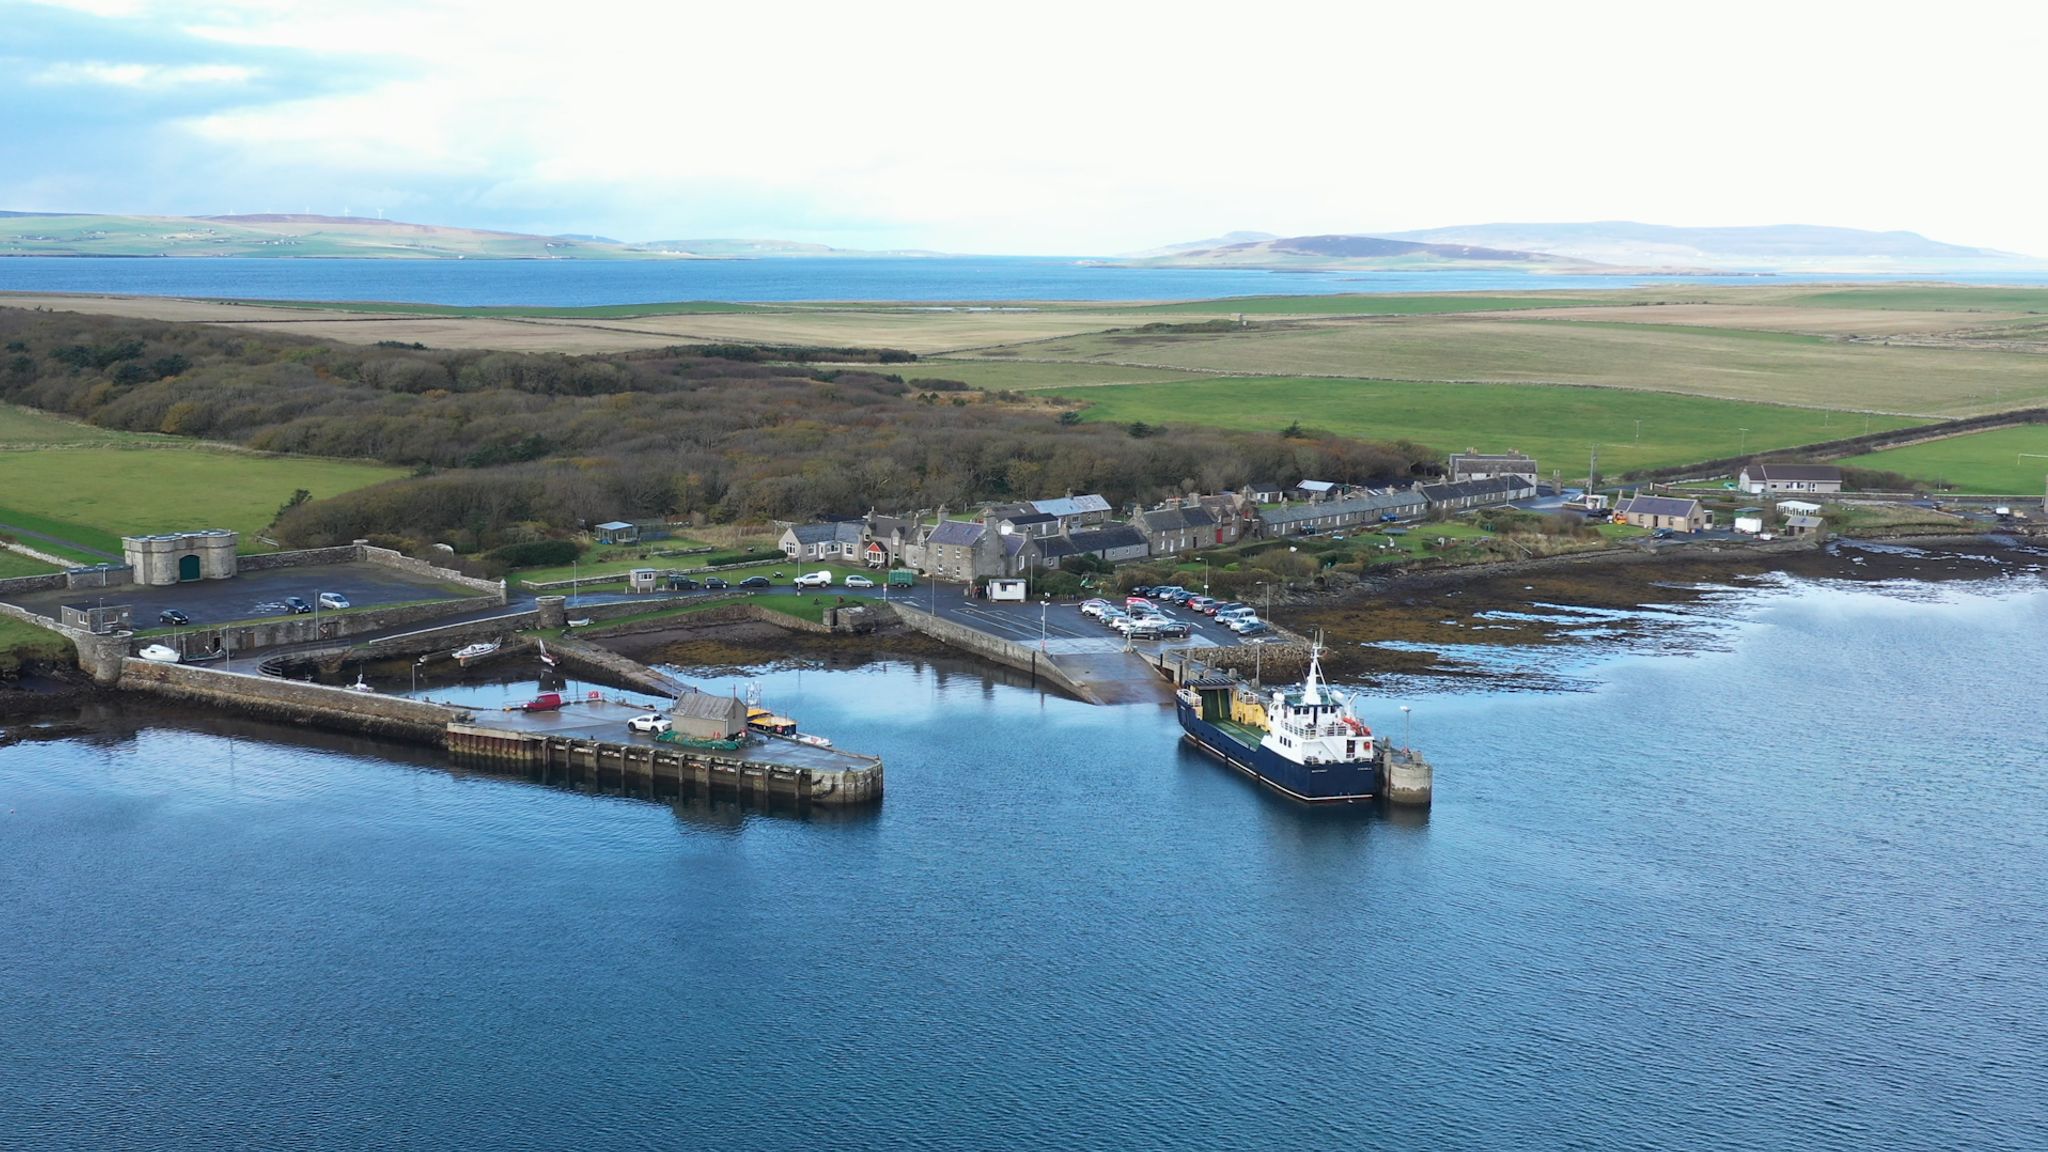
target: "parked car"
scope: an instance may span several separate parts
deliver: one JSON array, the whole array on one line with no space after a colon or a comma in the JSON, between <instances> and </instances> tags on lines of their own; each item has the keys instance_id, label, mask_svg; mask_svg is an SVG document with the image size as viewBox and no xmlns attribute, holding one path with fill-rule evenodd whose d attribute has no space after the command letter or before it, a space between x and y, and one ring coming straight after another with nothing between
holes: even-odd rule
<instances>
[{"instance_id":1,"label":"parked car","mask_svg":"<svg viewBox=\"0 0 2048 1152\"><path fill-rule=\"evenodd\" d=\"M1081 613L1085 616L1099 619L1103 612L1114 607L1107 599L1096 598L1085 601L1080 607Z\"/></svg>"},{"instance_id":2,"label":"parked car","mask_svg":"<svg viewBox=\"0 0 2048 1152\"><path fill-rule=\"evenodd\" d=\"M1240 620L1257 620L1255 611L1247 607L1222 610L1215 615L1218 622L1227 625Z\"/></svg>"},{"instance_id":3,"label":"parked car","mask_svg":"<svg viewBox=\"0 0 2048 1152\"><path fill-rule=\"evenodd\" d=\"M727 581L722 578L716 576L707 578L704 582L704 588L708 590L726 590L730 587Z\"/></svg>"},{"instance_id":4,"label":"parked car","mask_svg":"<svg viewBox=\"0 0 2048 1152\"><path fill-rule=\"evenodd\" d=\"M1671 538L1673 534L1671 530L1667 528L1656 528L1651 534L1652 539L1662 540Z\"/></svg>"},{"instance_id":5,"label":"parked car","mask_svg":"<svg viewBox=\"0 0 2048 1152\"><path fill-rule=\"evenodd\" d=\"M833 582L833 575L828 569L798 575L793 582L798 587L830 587Z\"/></svg>"},{"instance_id":6,"label":"parked car","mask_svg":"<svg viewBox=\"0 0 2048 1152\"><path fill-rule=\"evenodd\" d=\"M1149 598L1156 600L1170 600L1174 593L1185 593L1180 587L1169 585L1151 587L1146 594Z\"/></svg>"},{"instance_id":7,"label":"parked car","mask_svg":"<svg viewBox=\"0 0 2048 1152\"><path fill-rule=\"evenodd\" d=\"M294 596L287 596L283 602L288 614L310 614L313 610L312 605L302 597Z\"/></svg>"},{"instance_id":8,"label":"parked car","mask_svg":"<svg viewBox=\"0 0 2048 1152\"><path fill-rule=\"evenodd\" d=\"M873 580L863 575L855 574L848 576L843 582L844 586L851 589L871 589L876 586Z\"/></svg>"},{"instance_id":9,"label":"parked car","mask_svg":"<svg viewBox=\"0 0 2048 1152\"><path fill-rule=\"evenodd\" d=\"M1127 595L1141 598L1149 596L1152 591L1154 586L1141 585L1130 588Z\"/></svg>"},{"instance_id":10,"label":"parked car","mask_svg":"<svg viewBox=\"0 0 2048 1152\"><path fill-rule=\"evenodd\" d=\"M190 619L185 612L175 609L166 609L159 612L159 621L160 625L185 626L190 624Z\"/></svg>"},{"instance_id":11,"label":"parked car","mask_svg":"<svg viewBox=\"0 0 2048 1152\"><path fill-rule=\"evenodd\" d=\"M351 603L345 595L337 592L320 592L317 597L319 607L332 610L348 609Z\"/></svg>"},{"instance_id":12,"label":"parked car","mask_svg":"<svg viewBox=\"0 0 2048 1152\"><path fill-rule=\"evenodd\" d=\"M1264 622L1255 618L1238 618L1231 621L1227 625L1234 634L1241 636L1267 631L1269 626Z\"/></svg>"},{"instance_id":13,"label":"parked car","mask_svg":"<svg viewBox=\"0 0 2048 1152\"><path fill-rule=\"evenodd\" d=\"M1185 602L1185 607L1193 611L1208 614L1219 601L1204 595L1190 596Z\"/></svg>"},{"instance_id":14,"label":"parked car","mask_svg":"<svg viewBox=\"0 0 2048 1152\"><path fill-rule=\"evenodd\" d=\"M1191 629L1186 623L1159 618L1137 622L1128 630L1127 635L1132 639L1158 639L1186 637Z\"/></svg>"},{"instance_id":15,"label":"parked car","mask_svg":"<svg viewBox=\"0 0 2048 1152\"><path fill-rule=\"evenodd\" d=\"M670 589L674 591L694 591L704 587L699 581L688 577L672 577L668 583Z\"/></svg>"},{"instance_id":16,"label":"parked car","mask_svg":"<svg viewBox=\"0 0 2048 1152\"><path fill-rule=\"evenodd\" d=\"M631 731L644 734L658 734L670 731L673 726L669 718L658 713L647 713L628 719L627 725Z\"/></svg>"},{"instance_id":17,"label":"parked car","mask_svg":"<svg viewBox=\"0 0 2048 1152\"><path fill-rule=\"evenodd\" d=\"M764 589L773 586L771 581L767 576L756 575L740 580L739 587L745 589Z\"/></svg>"},{"instance_id":18,"label":"parked car","mask_svg":"<svg viewBox=\"0 0 2048 1152\"><path fill-rule=\"evenodd\" d=\"M1130 614L1114 608L1104 610L1098 616L1098 620L1107 627L1116 628L1119 622L1133 619Z\"/></svg>"},{"instance_id":19,"label":"parked car","mask_svg":"<svg viewBox=\"0 0 2048 1152\"><path fill-rule=\"evenodd\" d=\"M1166 594L1158 598L1174 604L1183 604L1197 594L1181 588L1175 588Z\"/></svg>"},{"instance_id":20,"label":"parked car","mask_svg":"<svg viewBox=\"0 0 2048 1152\"><path fill-rule=\"evenodd\" d=\"M1392 513L1384 513L1379 517L1380 523L1392 523L1397 522L1401 518L1397 515Z\"/></svg>"},{"instance_id":21,"label":"parked car","mask_svg":"<svg viewBox=\"0 0 2048 1152\"><path fill-rule=\"evenodd\" d=\"M1250 611L1250 607L1242 602L1229 601L1220 603L1208 614L1221 618L1224 613L1239 610Z\"/></svg>"}]
</instances>

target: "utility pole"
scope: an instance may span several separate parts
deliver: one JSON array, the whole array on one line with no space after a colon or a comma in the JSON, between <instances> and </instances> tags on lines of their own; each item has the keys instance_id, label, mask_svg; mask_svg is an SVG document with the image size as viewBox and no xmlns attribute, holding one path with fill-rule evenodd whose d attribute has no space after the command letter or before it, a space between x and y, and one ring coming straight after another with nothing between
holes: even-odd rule
<instances>
[{"instance_id":1,"label":"utility pole","mask_svg":"<svg viewBox=\"0 0 2048 1152\"><path fill-rule=\"evenodd\" d=\"M1746 456L1746 435L1748 430L1745 426L1739 429L1740 434L1739 449L1738 455L1742 455Z\"/></svg>"}]
</instances>

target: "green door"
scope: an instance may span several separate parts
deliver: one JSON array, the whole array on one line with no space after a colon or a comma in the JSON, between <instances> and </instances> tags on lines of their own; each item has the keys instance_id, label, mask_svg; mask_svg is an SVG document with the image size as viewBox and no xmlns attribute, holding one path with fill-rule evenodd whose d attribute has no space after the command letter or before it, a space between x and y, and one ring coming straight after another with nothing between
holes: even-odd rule
<instances>
[{"instance_id":1,"label":"green door","mask_svg":"<svg viewBox=\"0 0 2048 1152\"><path fill-rule=\"evenodd\" d=\"M179 581L192 581L201 579L201 561L196 555L185 555L179 559Z\"/></svg>"}]
</instances>

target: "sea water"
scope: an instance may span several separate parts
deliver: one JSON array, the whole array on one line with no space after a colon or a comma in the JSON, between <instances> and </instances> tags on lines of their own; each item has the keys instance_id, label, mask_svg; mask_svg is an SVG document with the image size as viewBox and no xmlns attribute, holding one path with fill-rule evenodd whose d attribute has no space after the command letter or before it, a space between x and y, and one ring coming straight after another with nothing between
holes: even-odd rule
<instances>
[{"instance_id":1,"label":"sea water","mask_svg":"<svg viewBox=\"0 0 2048 1152\"><path fill-rule=\"evenodd\" d=\"M772 706L887 764L887 798L875 809L799 817L695 800L673 804L589 794L458 771L430 752L134 706L97 719L94 735L0 748L0 1146L38 1149L407 1147L576 1148L2040 1148L2048 1118L2048 741L2035 679L2048 660L2048 590L2013 579L1903 590L1789 582L1732 599L1701 643L1575 669L1576 690L1376 698L1369 712L1383 733L1421 745L1437 766L1433 811L1307 810L1276 798L1185 747L1166 709L1089 707L943 663L882 663L834 673L787 666L755 677Z\"/></svg>"}]
</instances>

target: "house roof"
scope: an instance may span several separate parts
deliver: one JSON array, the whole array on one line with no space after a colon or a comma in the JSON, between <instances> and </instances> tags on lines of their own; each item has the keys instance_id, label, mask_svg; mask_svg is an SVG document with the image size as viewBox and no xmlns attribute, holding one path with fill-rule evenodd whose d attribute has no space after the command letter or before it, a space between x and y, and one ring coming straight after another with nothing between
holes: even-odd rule
<instances>
[{"instance_id":1,"label":"house roof","mask_svg":"<svg viewBox=\"0 0 2048 1152\"><path fill-rule=\"evenodd\" d=\"M596 525L597 529L603 531L615 531L623 529L630 529L636 526L631 523L620 521L613 521Z\"/></svg>"},{"instance_id":2,"label":"house roof","mask_svg":"<svg viewBox=\"0 0 2048 1152\"><path fill-rule=\"evenodd\" d=\"M807 545L834 541L838 538L837 533L840 525L827 523L821 524L820 523L792 525L790 530L799 544Z\"/></svg>"},{"instance_id":3,"label":"house roof","mask_svg":"<svg viewBox=\"0 0 2048 1152\"><path fill-rule=\"evenodd\" d=\"M968 521L942 520L931 532L926 542L932 545L954 545L971 546L977 543L986 531L985 526L977 522Z\"/></svg>"},{"instance_id":4,"label":"house roof","mask_svg":"<svg viewBox=\"0 0 2048 1152\"><path fill-rule=\"evenodd\" d=\"M1841 468L1833 466L1774 463L1757 463L1749 466L1746 470L1752 478L1770 481L1813 482L1841 482Z\"/></svg>"},{"instance_id":5,"label":"house roof","mask_svg":"<svg viewBox=\"0 0 2048 1152\"><path fill-rule=\"evenodd\" d=\"M834 539L838 542L848 544L860 544L864 538L864 523L860 521L847 521L834 524Z\"/></svg>"},{"instance_id":6,"label":"house roof","mask_svg":"<svg viewBox=\"0 0 2048 1152\"><path fill-rule=\"evenodd\" d=\"M1072 533L1069 537L1076 551L1090 553L1129 548L1148 548L1149 544L1141 532L1127 525L1107 525L1094 530Z\"/></svg>"},{"instance_id":7,"label":"house roof","mask_svg":"<svg viewBox=\"0 0 2048 1152\"><path fill-rule=\"evenodd\" d=\"M1698 511L1699 505L1697 500L1654 496L1637 496L1624 499L1617 505L1617 513L1690 518Z\"/></svg>"},{"instance_id":8,"label":"house roof","mask_svg":"<svg viewBox=\"0 0 2048 1152\"><path fill-rule=\"evenodd\" d=\"M1030 506L1037 512L1059 517L1107 512L1111 506L1105 498L1096 494L1032 501Z\"/></svg>"},{"instance_id":9,"label":"house roof","mask_svg":"<svg viewBox=\"0 0 2048 1152\"><path fill-rule=\"evenodd\" d=\"M1081 550L1068 537L1056 535L1034 541L1041 563L1056 563L1065 557L1079 554Z\"/></svg>"},{"instance_id":10,"label":"house roof","mask_svg":"<svg viewBox=\"0 0 2048 1152\"><path fill-rule=\"evenodd\" d=\"M1332 482L1306 479L1299 482L1296 487L1305 491L1321 493L1329 492L1337 486Z\"/></svg>"},{"instance_id":11,"label":"house roof","mask_svg":"<svg viewBox=\"0 0 2048 1152\"><path fill-rule=\"evenodd\" d=\"M1787 517L1787 523L1790 528L1816 529L1822 526L1823 522L1820 517L1809 515L1800 514Z\"/></svg>"},{"instance_id":12,"label":"house roof","mask_svg":"<svg viewBox=\"0 0 2048 1152\"><path fill-rule=\"evenodd\" d=\"M1176 531L1190 528L1215 526L1216 517L1203 508L1171 507L1148 510L1140 513L1138 517L1147 531Z\"/></svg>"},{"instance_id":13,"label":"house roof","mask_svg":"<svg viewBox=\"0 0 2048 1152\"><path fill-rule=\"evenodd\" d=\"M732 721L743 727L746 723L747 711L745 702L735 697L696 692L688 692L677 698L671 710L672 716L705 719L716 719Z\"/></svg>"},{"instance_id":14,"label":"house roof","mask_svg":"<svg viewBox=\"0 0 2048 1152\"><path fill-rule=\"evenodd\" d=\"M1536 470L1536 461L1532 458L1518 453L1496 454L1474 453L1457 453L1450 456L1450 462L1454 467L1460 465L1499 466L1528 466L1519 470L1532 471Z\"/></svg>"},{"instance_id":15,"label":"house roof","mask_svg":"<svg viewBox=\"0 0 2048 1152\"><path fill-rule=\"evenodd\" d=\"M1426 506L1426 499L1420 494L1411 490L1369 494L1316 504L1293 505L1261 510L1260 519L1269 524L1286 524L1332 516L1354 514L1376 514L1404 509L1418 509Z\"/></svg>"},{"instance_id":16,"label":"house roof","mask_svg":"<svg viewBox=\"0 0 2048 1152\"><path fill-rule=\"evenodd\" d=\"M1013 526L1029 526L1053 522L1057 520L1058 516L1048 513L1023 513L1004 516L1000 519L1009 521Z\"/></svg>"},{"instance_id":17,"label":"house roof","mask_svg":"<svg viewBox=\"0 0 2048 1152\"><path fill-rule=\"evenodd\" d=\"M1006 557L1015 557L1023 551L1029 542L1029 538L1018 534L1007 534L1000 537L1003 551Z\"/></svg>"},{"instance_id":18,"label":"house roof","mask_svg":"<svg viewBox=\"0 0 2048 1152\"><path fill-rule=\"evenodd\" d=\"M1516 494L1532 491L1532 486L1527 480L1517 476L1509 475L1462 481L1420 485L1419 492L1432 503L1489 496L1512 498Z\"/></svg>"}]
</instances>

